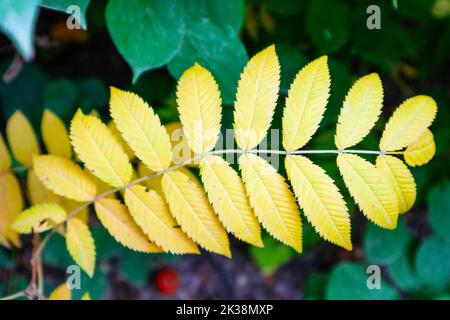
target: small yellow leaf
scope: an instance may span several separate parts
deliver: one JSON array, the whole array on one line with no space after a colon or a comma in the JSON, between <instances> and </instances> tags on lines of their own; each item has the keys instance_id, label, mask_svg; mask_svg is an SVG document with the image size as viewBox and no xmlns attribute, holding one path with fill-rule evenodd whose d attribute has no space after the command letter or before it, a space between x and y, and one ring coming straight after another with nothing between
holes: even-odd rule
<instances>
[{"instance_id":1,"label":"small yellow leaf","mask_svg":"<svg viewBox=\"0 0 450 320\"><path fill-rule=\"evenodd\" d=\"M171 145L168 134L165 129L161 124L159 117L154 113L153 109L138 96L133 93L124 91L111 87L110 111L117 128L121 133L124 139L135 153L138 158L152 170L156 171L160 171L169 167L171 162Z\"/></svg>"},{"instance_id":2,"label":"small yellow leaf","mask_svg":"<svg viewBox=\"0 0 450 320\"><path fill-rule=\"evenodd\" d=\"M407 212L411 209L416 199L416 185L413 176L405 164L400 159L387 155L380 155L377 157L376 164L377 168L382 172L390 183L397 196L398 205L400 214Z\"/></svg>"},{"instance_id":3,"label":"small yellow leaf","mask_svg":"<svg viewBox=\"0 0 450 320\"><path fill-rule=\"evenodd\" d=\"M0 234L3 239L9 241L17 247L20 247L20 240L16 231L11 228L11 224L23 208L23 200L19 183L15 176L8 172L0 173Z\"/></svg>"},{"instance_id":4,"label":"small yellow leaf","mask_svg":"<svg viewBox=\"0 0 450 320\"><path fill-rule=\"evenodd\" d=\"M163 197L154 191L146 191L144 186L136 185L126 189L125 196L125 202L129 209L131 214L136 222L148 237L152 241L159 246L165 251L171 252L176 254L187 253L199 253L197 246L182 232L174 218L173 218L167 205Z\"/></svg>"},{"instance_id":5,"label":"small yellow leaf","mask_svg":"<svg viewBox=\"0 0 450 320\"><path fill-rule=\"evenodd\" d=\"M306 217L317 231L323 238L348 250L352 250L350 218L346 205L338 189L331 178L326 173L323 169L304 156L296 155L286 156L285 163L286 170L299 204L304 211Z\"/></svg>"},{"instance_id":6,"label":"small yellow leaf","mask_svg":"<svg viewBox=\"0 0 450 320\"><path fill-rule=\"evenodd\" d=\"M326 55L320 58L315 60L307 65L299 71L290 88L286 100L286 105L284 109L282 122L283 146L287 151L291 151L296 150L302 147L310 140L312 136L317 130L324 113L328 100L330 88L330 78Z\"/></svg>"},{"instance_id":7,"label":"small yellow leaf","mask_svg":"<svg viewBox=\"0 0 450 320\"><path fill-rule=\"evenodd\" d=\"M420 95L408 99L405 101L396 109L386 125L384 132L380 141L380 149L384 151L394 151L402 149L417 140L433 122L437 112L437 106L435 101L429 96Z\"/></svg>"},{"instance_id":8,"label":"small yellow leaf","mask_svg":"<svg viewBox=\"0 0 450 320\"><path fill-rule=\"evenodd\" d=\"M177 87L177 96L178 110L183 128L189 147L196 153L204 153L213 149L217 142L220 132L221 110L221 100L219 88L211 73L197 63L184 72L179 80Z\"/></svg>"},{"instance_id":9,"label":"small yellow leaf","mask_svg":"<svg viewBox=\"0 0 450 320\"><path fill-rule=\"evenodd\" d=\"M64 123L57 115L50 111L51 110L45 109L43 115L41 126L41 130L43 141L49 154L66 158L70 159L72 154L70 140L66 127Z\"/></svg>"},{"instance_id":10,"label":"small yellow leaf","mask_svg":"<svg viewBox=\"0 0 450 320\"><path fill-rule=\"evenodd\" d=\"M275 109L278 96L280 81L280 67L274 44L253 56L245 67L238 84L234 114L234 127L236 138L236 142L241 149L248 150L257 146L265 136L270 126Z\"/></svg>"},{"instance_id":11,"label":"small yellow leaf","mask_svg":"<svg viewBox=\"0 0 450 320\"><path fill-rule=\"evenodd\" d=\"M228 236L209 203L204 192L197 182L193 181L186 175L179 171L173 171L164 174L162 181L163 191L172 213L184 232L192 239L202 247L209 251L221 254L227 257L231 257L229 246Z\"/></svg>"},{"instance_id":12,"label":"small yellow leaf","mask_svg":"<svg viewBox=\"0 0 450 320\"><path fill-rule=\"evenodd\" d=\"M64 221L67 215L65 211L59 204L53 203L42 203L33 206L21 212L15 219L11 227L16 231L20 233L26 234L34 232L43 232L48 230L55 225L60 223Z\"/></svg>"},{"instance_id":13,"label":"small yellow leaf","mask_svg":"<svg viewBox=\"0 0 450 320\"><path fill-rule=\"evenodd\" d=\"M131 216L126 207L117 200L113 199L102 199L95 202L95 208L98 218L112 236L120 243L126 247L136 251L152 253L161 252L161 249L154 244L150 242L146 236L134 221Z\"/></svg>"},{"instance_id":14,"label":"small yellow leaf","mask_svg":"<svg viewBox=\"0 0 450 320\"><path fill-rule=\"evenodd\" d=\"M28 120L21 111L17 111L8 119L6 130L8 142L12 152L17 160L18 161L27 166L32 166L32 156L35 154L39 154L40 150L37 138L31 125Z\"/></svg>"},{"instance_id":15,"label":"small yellow leaf","mask_svg":"<svg viewBox=\"0 0 450 320\"><path fill-rule=\"evenodd\" d=\"M64 283L59 286L50 294L49 299L50 300L71 300L71 291L67 284L65 283Z\"/></svg>"},{"instance_id":16,"label":"small yellow leaf","mask_svg":"<svg viewBox=\"0 0 450 320\"><path fill-rule=\"evenodd\" d=\"M425 164L429 162L434 156L436 152L436 147L434 139L432 132L427 128L424 133L414 142L408 146L404 153L404 158L407 164L411 166L420 166Z\"/></svg>"},{"instance_id":17,"label":"small yellow leaf","mask_svg":"<svg viewBox=\"0 0 450 320\"><path fill-rule=\"evenodd\" d=\"M2 135L0 133L0 173L10 168L11 164L11 158Z\"/></svg>"},{"instance_id":18,"label":"small yellow leaf","mask_svg":"<svg viewBox=\"0 0 450 320\"><path fill-rule=\"evenodd\" d=\"M388 229L396 229L398 217L399 212L398 207L397 197L390 183L378 169L373 164L354 154L339 154L337 158L337 163L341 174L347 187L363 213L370 220L381 227Z\"/></svg>"},{"instance_id":19,"label":"small yellow leaf","mask_svg":"<svg viewBox=\"0 0 450 320\"><path fill-rule=\"evenodd\" d=\"M49 203L59 203L59 197L54 193L50 190L45 187L38 178L34 170L29 168L27 175L27 186L28 194L31 204L35 205L36 204L48 202Z\"/></svg>"},{"instance_id":20,"label":"small yellow leaf","mask_svg":"<svg viewBox=\"0 0 450 320\"><path fill-rule=\"evenodd\" d=\"M96 186L93 180L77 165L70 160L52 155L33 156L33 166L37 176L44 185L58 195L66 197L80 202L92 200L96 194Z\"/></svg>"},{"instance_id":21,"label":"small yellow leaf","mask_svg":"<svg viewBox=\"0 0 450 320\"><path fill-rule=\"evenodd\" d=\"M252 154L242 154L239 159L239 164L244 182L251 205L254 209L256 215L262 225L273 237L295 249L300 254L302 250L302 226L298 208L294 196L285 180L276 170L276 169L259 156Z\"/></svg>"},{"instance_id":22,"label":"small yellow leaf","mask_svg":"<svg viewBox=\"0 0 450 320\"><path fill-rule=\"evenodd\" d=\"M342 106L338 119L338 123L336 128L335 143L339 150L346 149L355 145L361 141L368 134L375 124L379 117L381 112L383 101L383 89L381 81L377 73L372 73L361 78L356 82L349 91Z\"/></svg>"},{"instance_id":23,"label":"small yellow leaf","mask_svg":"<svg viewBox=\"0 0 450 320\"><path fill-rule=\"evenodd\" d=\"M76 263L91 277L93 276L95 267L96 253L95 247L94 240L90 231L88 227L85 223L78 219L73 219L73 218L67 221L66 243L67 249L70 254Z\"/></svg>"},{"instance_id":24,"label":"small yellow leaf","mask_svg":"<svg viewBox=\"0 0 450 320\"><path fill-rule=\"evenodd\" d=\"M73 146L78 156L85 164L88 169L95 175L103 181L114 187L126 185L130 181L132 174L132 167L127 157L120 144L104 123L94 116L85 115L79 109L71 123L70 134Z\"/></svg>"},{"instance_id":25,"label":"small yellow leaf","mask_svg":"<svg viewBox=\"0 0 450 320\"><path fill-rule=\"evenodd\" d=\"M209 199L220 220L223 224L228 232L233 233L237 238L259 247L263 247L260 226L250 205L243 182L236 171L224 160L221 157L210 155L202 159L200 166L201 177Z\"/></svg>"}]
</instances>

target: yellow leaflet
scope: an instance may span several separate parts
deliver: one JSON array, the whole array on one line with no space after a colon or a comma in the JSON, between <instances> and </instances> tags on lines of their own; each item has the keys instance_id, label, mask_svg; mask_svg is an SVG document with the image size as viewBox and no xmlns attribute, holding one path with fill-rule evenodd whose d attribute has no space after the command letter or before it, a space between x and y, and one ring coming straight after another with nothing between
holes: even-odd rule
<instances>
[{"instance_id":1,"label":"yellow leaflet","mask_svg":"<svg viewBox=\"0 0 450 320\"><path fill-rule=\"evenodd\" d=\"M95 202L95 208L98 218L112 236L120 243L126 247L136 251L152 253L161 252L161 249L154 244L150 242L146 236L134 221L131 216L126 207L117 200L113 199L102 199Z\"/></svg>"},{"instance_id":2,"label":"yellow leaflet","mask_svg":"<svg viewBox=\"0 0 450 320\"><path fill-rule=\"evenodd\" d=\"M96 256L96 251L93 237L89 229L85 223L78 219L71 219L67 221L66 244L67 249L70 254L76 263L91 277L92 277L94 273Z\"/></svg>"},{"instance_id":3,"label":"yellow leaflet","mask_svg":"<svg viewBox=\"0 0 450 320\"><path fill-rule=\"evenodd\" d=\"M177 96L178 110L183 128L188 144L193 151L199 153L204 153L213 149L217 142L220 132L221 110L221 101L220 92L218 86L210 72L195 62L195 65L185 71L179 80L177 87Z\"/></svg>"},{"instance_id":4,"label":"yellow leaflet","mask_svg":"<svg viewBox=\"0 0 450 320\"><path fill-rule=\"evenodd\" d=\"M350 217L345 203L338 189L331 178L326 173L323 169L304 156L292 155L285 158L285 165L288 176L300 206L304 211L305 215L317 231L323 238L348 250L352 250Z\"/></svg>"},{"instance_id":5,"label":"yellow leaflet","mask_svg":"<svg viewBox=\"0 0 450 320\"><path fill-rule=\"evenodd\" d=\"M156 171L160 171L170 166L171 160L171 146L168 134L165 129L161 124L159 117L154 113L153 109L138 96L133 93L124 91L111 87L110 111L118 130L120 131L124 139L128 144L140 160L152 170Z\"/></svg>"},{"instance_id":6,"label":"yellow leaflet","mask_svg":"<svg viewBox=\"0 0 450 320\"><path fill-rule=\"evenodd\" d=\"M120 144L130 160L134 159L135 157L133 151L127 143L126 143L121 134L117 128L113 120L112 120L108 123L108 127L109 129Z\"/></svg>"},{"instance_id":7,"label":"yellow leaflet","mask_svg":"<svg viewBox=\"0 0 450 320\"><path fill-rule=\"evenodd\" d=\"M295 199L283 177L268 163L263 159L258 156L251 154L242 154L239 159L239 164L251 206L253 207L256 215L262 225L273 237L295 249L300 254L302 250L302 227L298 208Z\"/></svg>"},{"instance_id":8,"label":"yellow leaflet","mask_svg":"<svg viewBox=\"0 0 450 320\"><path fill-rule=\"evenodd\" d=\"M4 140L1 134L0 135L0 173L10 168L11 164L11 158L9 154L9 152L7 148Z\"/></svg>"},{"instance_id":9,"label":"yellow leaflet","mask_svg":"<svg viewBox=\"0 0 450 320\"><path fill-rule=\"evenodd\" d=\"M146 191L145 187L136 185L126 189L125 196L125 202L129 209L131 214L136 222L144 232L153 242L161 247L165 251L177 254L188 253L199 253L197 246L182 232L174 218L173 218L167 205L163 197L154 191Z\"/></svg>"},{"instance_id":10,"label":"yellow leaflet","mask_svg":"<svg viewBox=\"0 0 450 320\"><path fill-rule=\"evenodd\" d=\"M196 181L192 181L189 177L180 171L173 171L163 175L162 183L164 194L173 215L185 233L203 248L209 251L221 254L227 257L231 257L231 253L229 247L228 237L224 229L210 205L204 192Z\"/></svg>"},{"instance_id":11,"label":"yellow leaflet","mask_svg":"<svg viewBox=\"0 0 450 320\"><path fill-rule=\"evenodd\" d=\"M114 187L118 187L126 184L130 181L132 174L132 167L125 153L119 143L107 127L97 117L84 115L79 109L71 123L70 134L73 146L78 156L85 164L88 169L95 175L103 181Z\"/></svg>"},{"instance_id":12,"label":"yellow leaflet","mask_svg":"<svg viewBox=\"0 0 450 320\"><path fill-rule=\"evenodd\" d=\"M234 115L234 127L237 143L241 149L248 150L257 146L265 136L270 126L277 101L280 82L280 68L278 58L275 51L275 46L271 45L254 56L247 64L242 74L238 84Z\"/></svg>"},{"instance_id":13,"label":"yellow leaflet","mask_svg":"<svg viewBox=\"0 0 450 320\"><path fill-rule=\"evenodd\" d=\"M434 139L432 132L427 128L424 133L414 142L407 147L404 153L404 158L407 164L411 166L420 166L425 164L429 162L434 156L436 152L436 147Z\"/></svg>"},{"instance_id":14,"label":"yellow leaflet","mask_svg":"<svg viewBox=\"0 0 450 320\"><path fill-rule=\"evenodd\" d=\"M355 145L361 141L368 134L375 124L380 115L383 102L383 89L381 81L377 73L373 73L359 79L352 87L347 94L339 115L335 138L335 143L338 149L346 149Z\"/></svg>"},{"instance_id":15,"label":"yellow leaflet","mask_svg":"<svg viewBox=\"0 0 450 320\"><path fill-rule=\"evenodd\" d=\"M243 182L236 171L224 160L221 157L210 155L202 159L200 166L201 177L209 199L220 220L223 224L228 232L233 233L237 238L259 247L263 247L260 226L256 218L248 200Z\"/></svg>"},{"instance_id":16,"label":"yellow leaflet","mask_svg":"<svg viewBox=\"0 0 450 320\"><path fill-rule=\"evenodd\" d=\"M11 224L23 208L23 201L20 188L19 183L15 176L8 172L4 172L0 174L0 233L1 237L10 242L16 247L20 247L20 240L16 231L11 228Z\"/></svg>"},{"instance_id":17,"label":"yellow leaflet","mask_svg":"<svg viewBox=\"0 0 450 320\"><path fill-rule=\"evenodd\" d=\"M41 130L43 141L49 154L66 158L70 159L72 154L70 140L66 127L62 120L50 110L46 109L43 114L41 125Z\"/></svg>"},{"instance_id":18,"label":"yellow leaflet","mask_svg":"<svg viewBox=\"0 0 450 320\"><path fill-rule=\"evenodd\" d=\"M37 176L44 185L55 193L57 194L80 202L92 200L96 194L96 186L94 181L77 165L70 160L52 155L44 155L40 156L34 156L33 161L33 166Z\"/></svg>"},{"instance_id":19,"label":"yellow leaflet","mask_svg":"<svg viewBox=\"0 0 450 320\"><path fill-rule=\"evenodd\" d=\"M29 168L27 175L27 186L28 194L30 201L33 205L46 202L53 203L59 203L59 197L54 193L50 190L45 187L38 178L34 170Z\"/></svg>"},{"instance_id":20,"label":"yellow leaflet","mask_svg":"<svg viewBox=\"0 0 450 320\"><path fill-rule=\"evenodd\" d=\"M67 284L65 283L64 283L59 286L50 294L49 299L50 300L71 300L71 291Z\"/></svg>"},{"instance_id":21,"label":"yellow leaflet","mask_svg":"<svg viewBox=\"0 0 450 320\"><path fill-rule=\"evenodd\" d=\"M299 71L289 90L283 114L282 124L283 132L283 146L285 150L291 151L296 150L302 147L310 140L312 136L317 130L324 113L328 101L330 89L330 78L326 55L320 58L315 60L307 65Z\"/></svg>"},{"instance_id":22,"label":"yellow leaflet","mask_svg":"<svg viewBox=\"0 0 450 320\"><path fill-rule=\"evenodd\" d=\"M377 157L376 164L377 168L383 173L385 177L390 183L397 197L399 212L401 214L410 210L415 202L416 196L416 185L413 176L405 164L400 159L387 155L381 155Z\"/></svg>"},{"instance_id":23,"label":"yellow leaflet","mask_svg":"<svg viewBox=\"0 0 450 320\"><path fill-rule=\"evenodd\" d=\"M339 154L337 158L337 163L341 174L347 187L363 213L370 220L381 227L389 229L395 229L397 225L398 215L399 213L397 199L396 195L390 183L378 169L373 164L354 154Z\"/></svg>"},{"instance_id":24,"label":"yellow leaflet","mask_svg":"<svg viewBox=\"0 0 450 320\"><path fill-rule=\"evenodd\" d=\"M433 122L437 112L437 106L435 101L429 96L420 95L408 99L401 104L393 113L386 126L380 141L380 149L384 151L394 151L402 149L417 140Z\"/></svg>"},{"instance_id":25,"label":"yellow leaflet","mask_svg":"<svg viewBox=\"0 0 450 320\"><path fill-rule=\"evenodd\" d=\"M195 154L190 148L186 140L186 138L183 132L182 126L180 122L172 122L164 126L166 127L172 146L172 162L175 164L181 164L188 160L199 156L199 154ZM200 163L200 159L195 161L191 161L187 166L193 167L197 167Z\"/></svg>"},{"instance_id":26,"label":"yellow leaflet","mask_svg":"<svg viewBox=\"0 0 450 320\"><path fill-rule=\"evenodd\" d=\"M34 232L43 232L48 230L55 225L60 223L64 221L66 217L66 213L64 209L59 205L55 203L42 203L33 206L20 213L15 219L11 227L16 231L20 233L26 234Z\"/></svg>"},{"instance_id":27,"label":"yellow leaflet","mask_svg":"<svg viewBox=\"0 0 450 320\"><path fill-rule=\"evenodd\" d=\"M17 160L18 161L27 166L31 166L32 162L32 156L35 154L39 154L40 150L37 138L31 125L28 120L21 111L17 111L8 119L6 130L8 142L12 152Z\"/></svg>"},{"instance_id":28,"label":"yellow leaflet","mask_svg":"<svg viewBox=\"0 0 450 320\"><path fill-rule=\"evenodd\" d=\"M101 194L105 192L109 191L113 189L111 186L104 182L94 175L86 168L84 168L84 172L93 180L96 186L97 192L97 194ZM114 198L116 197L115 193L113 193L106 196L104 197L107 198Z\"/></svg>"}]
</instances>

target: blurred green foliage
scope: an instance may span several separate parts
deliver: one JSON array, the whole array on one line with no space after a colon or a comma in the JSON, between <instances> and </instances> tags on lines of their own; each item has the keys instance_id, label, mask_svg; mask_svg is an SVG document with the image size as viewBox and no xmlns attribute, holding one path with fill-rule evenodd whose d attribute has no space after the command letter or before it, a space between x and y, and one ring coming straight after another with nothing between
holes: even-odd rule
<instances>
[{"instance_id":1,"label":"blurred green foliage","mask_svg":"<svg viewBox=\"0 0 450 320\"><path fill-rule=\"evenodd\" d=\"M449 0L380 0L375 2L381 8L381 30L368 30L366 8L375 1L363 0L179 0L165 1L85 0L77 2L81 10L81 23L88 40L73 43L69 30L66 38L58 38L52 31L57 23L67 21L66 9L72 0L1 0L0 5L0 29L26 59L36 56L34 61L24 64L10 82L0 81L0 127L3 135L7 118L17 109L22 109L38 130L43 109L50 108L68 123L79 106L87 113L97 109L101 117L106 117L109 84L136 91L155 108L165 123L178 120L174 95L177 77L196 61L211 70L221 88L224 105L224 128L231 128L233 103L240 72L250 56L270 44L275 43L281 66L281 96L274 120L273 128L279 128L284 98L295 75L307 62L324 54L328 54L332 84L330 101L319 131L306 148L332 149L337 116L346 93L355 79L370 72L379 72L385 88L384 119L377 124L375 131L363 141L362 148L375 149L386 119L401 101L416 94L428 94L438 102L439 112L432 129L437 143L437 155L428 165L412 169L417 184L418 198L414 209L400 218L399 227L393 231L381 229L371 224L367 225L347 193L346 200L352 214L354 253L349 254L320 240L308 223L304 221L304 252L321 260L304 285L304 299L378 299L423 298L448 299L450 294L450 173L448 166L450 155L450 111L448 71L449 67L450 35ZM172 263L167 255L149 257L120 248L102 227L93 227L98 253L98 266L93 280L84 279L93 298L103 298L110 285L106 276L111 261L116 261L121 278L136 286L143 286L149 279L149 271L160 261ZM276 273L279 267L300 258L288 248L269 237L264 237L265 248L249 248L249 254L265 275ZM24 271L18 255L0 248L0 278L10 275L7 282L0 282L0 296L25 287L28 274ZM52 268L63 270L73 262L65 250L62 236L54 236L44 252L44 263ZM382 290L368 290L366 267L374 263L382 267ZM2 37L0 41L0 57L0 74L4 74L10 66L15 51L8 49L10 42ZM342 186L333 156L314 156L313 160L319 164ZM35 29L37 34L59 42L56 47L42 45L34 39ZM50 290L59 283L51 282L46 290ZM331 258L323 258L329 252L337 253ZM17 19L10 21L7 14L14 14ZM73 293L80 298L84 291ZM55 13L47 9L53 9L64 13Z\"/></svg>"}]
</instances>

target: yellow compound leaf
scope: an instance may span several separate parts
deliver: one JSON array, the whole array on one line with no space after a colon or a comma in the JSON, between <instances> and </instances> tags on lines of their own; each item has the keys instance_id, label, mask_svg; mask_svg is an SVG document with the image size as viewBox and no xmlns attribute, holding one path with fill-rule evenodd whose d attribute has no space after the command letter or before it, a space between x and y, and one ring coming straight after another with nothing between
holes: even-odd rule
<instances>
[{"instance_id":1,"label":"yellow compound leaf","mask_svg":"<svg viewBox=\"0 0 450 320\"><path fill-rule=\"evenodd\" d=\"M209 251L221 254L227 257L231 257L229 246L228 236L209 203L204 192L196 181L192 181L187 175L179 171L174 171L164 174L162 181L163 191L172 213L184 232L200 246Z\"/></svg>"},{"instance_id":2,"label":"yellow compound leaf","mask_svg":"<svg viewBox=\"0 0 450 320\"><path fill-rule=\"evenodd\" d=\"M197 246L182 232L177 223L171 214L168 206L163 197L154 191L146 191L144 186L135 185L127 189L124 196L125 202L129 209L131 214L136 222L148 237L152 241L166 251L177 254L188 253L199 253Z\"/></svg>"},{"instance_id":3,"label":"yellow compound leaf","mask_svg":"<svg viewBox=\"0 0 450 320\"><path fill-rule=\"evenodd\" d=\"M280 82L280 67L277 55L275 51L275 46L271 45L254 56L247 64L242 74L238 84L234 115L234 127L236 138L236 142L241 149L248 150L257 146L265 136L270 126L276 105Z\"/></svg>"},{"instance_id":4,"label":"yellow compound leaf","mask_svg":"<svg viewBox=\"0 0 450 320\"><path fill-rule=\"evenodd\" d=\"M345 203L341 194L331 178L326 173L323 169L304 156L294 155L286 156L285 163L288 176L299 204L308 220L323 238L348 250L352 250L350 217Z\"/></svg>"},{"instance_id":5,"label":"yellow compound leaf","mask_svg":"<svg viewBox=\"0 0 450 320\"><path fill-rule=\"evenodd\" d=\"M302 250L302 226L298 208L294 197L283 177L278 173L274 167L258 156L251 154L242 154L239 159L239 164L249 199L256 215L262 225L273 237L295 249L300 254Z\"/></svg>"},{"instance_id":6,"label":"yellow compound leaf","mask_svg":"<svg viewBox=\"0 0 450 320\"><path fill-rule=\"evenodd\" d=\"M33 166L37 176L44 185L58 195L66 197L80 202L92 200L96 194L96 186L94 181L77 165L70 160L52 155L33 156Z\"/></svg>"},{"instance_id":7,"label":"yellow compound leaf","mask_svg":"<svg viewBox=\"0 0 450 320\"><path fill-rule=\"evenodd\" d=\"M4 171L9 169L11 165L11 158L2 135L0 133L0 173Z\"/></svg>"},{"instance_id":8,"label":"yellow compound leaf","mask_svg":"<svg viewBox=\"0 0 450 320\"><path fill-rule=\"evenodd\" d=\"M111 87L110 111L117 128L121 133L124 139L135 153L137 157L153 171L160 171L170 166L171 160L171 145L168 134L162 125L159 118L149 106L140 97L133 93L124 91Z\"/></svg>"},{"instance_id":9,"label":"yellow compound leaf","mask_svg":"<svg viewBox=\"0 0 450 320\"><path fill-rule=\"evenodd\" d=\"M68 287L67 283L64 283L59 286L50 294L49 299L50 300L71 300L72 297L70 288Z\"/></svg>"},{"instance_id":10,"label":"yellow compound leaf","mask_svg":"<svg viewBox=\"0 0 450 320\"><path fill-rule=\"evenodd\" d=\"M16 231L11 228L11 224L23 208L23 200L19 183L15 176L8 172L0 173L0 237L8 241L17 247L20 247L20 240Z\"/></svg>"},{"instance_id":11,"label":"yellow compound leaf","mask_svg":"<svg viewBox=\"0 0 450 320\"><path fill-rule=\"evenodd\" d=\"M218 86L210 72L195 62L195 65L185 71L179 80L177 87L177 96L178 110L186 139L189 146L194 152L203 153L210 151L216 145L220 132L221 110L221 101L220 92Z\"/></svg>"},{"instance_id":12,"label":"yellow compound leaf","mask_svg":"<svg viewBox=\"0 0 450 320\"><path fill-rule=\"evenodd\" d=\"M34 232L43 232L48 230L55 225L60 223L64 221L67 215L65 211L59 204L53 203L42 203L33 206L20 213L15 219L11 226L16 232L26 234Z\"/></svg>"},{"instance_id":13,"label":"yellow compound leaf","mask_svg":"<svg viewBox=\"0 0 450 320\"><path fill-rule=\"evenodd\" d=\"M72 121L70 133L72 144L79 158L84 162L86 167L95 175L103 181L114 187L118 187L126 184L130 181L132 174L132 167L127 157L120 144L106 126L96 117L83 114L79 109Z\"/></svg>"},{"instance_id":14,"label":"yellow compound leaf","mask_svg":"<svg viewBox=\"0 0 450 320\"><path fill-rule=\"evenodd\" d=\"M407 212L411 209L416 199L416 185L412 174L404 163L400 159L387 155L381 155L377 157L376 164L377 168L383 173L385 177L390 183L397 196L398 206L400 214Z\"/></svg>"},{"instance_id":15,"label":"yellow compound leaf","mask_svg":"<svg viewBox=\"0 0 450 320\"><path fill-rule=\"evenodd\" d=\"M66 158L70 159L72 154L70 140L66 127L64 123L57 115L50 111L51 110L45 109L43 115L41 126L41 130L43 141L49 154Z\"/></svg>"},{"instance_id":16,"label":"yellow compound leaf","mask_svg":"<svg viewBox=\"0 0 450 320\"><path fill-rule=\"evenodd\" d=\"M95 247L94 240L90 231L88 227L85 223L78 219L73 219L73 218L67 221L66 244L67 249L70 254L76 263L91 277L93 276L95 267L96 253Z\"/></svg>"},{"instance_id":17,"label":"yellow compound leaf","mask_svg":"<svg viewBox=\"0 0 450 320\"><path fill-rule=\"evenodd\" d=\"M427 128L424 133L414 142L407 147L404 153L404 158L407 164L411 166L420 166L425 164L429 162L434 156L436 152L436 147L434 139L432 132Z\"/></svg>"},{"instance_id":18,"label":"yellow compound leaf","mask_svg":"<svg viewBox=\"0 0 450 320\"><path fill-rule=\"evenodd\" d=\"M348 93L341 109L336 130L335 143L339 150L346 149L355 145L361 141L368 134L375 124L380 115L383 102L383 89L381 81L377 73L372 73L357 80Z\"/></svg>"},{"instance_id":19,"label":"yellow compound leaf","mask_svg":"<svg viewBox=\"0 0 450 320\"><path fill-rule=\"evenodd\" d=\"M417 140L433 122L437 112L437 106L435 101L429 96L419 95L406 100L394 111L386 126L380 141L380 149L384 151L394 151L402 149Z\"/></svg>"},{"instance_id":20,"label":"yellow compound leaf","mask_svg":"<svg viewBox=\"0 0 450 320\"><path fill-rule=\"evenodd\" d=\"M183 132L182 125L180 122L172 122L164 126L165 127L169 135L172 146L172 162L175 164L181 164L188 160L199 156L199 154L194 153L190 148L186 140L186 138ZM192 167L197 167L201 160L194 160L186 165Z\"/></svg>"},{"instance_id":21,"label":"yellow compound leaf","mask_svg":"<svg viewBox=\"0 0 450 320\"><path fill-rule=\"evenodd\" d=\"M102 199L95 202L95 208L98 218L112 236L120 243L126 247L136 251L152 253L162 252L160 248L154 244L150 242L146 236L134 221L127 208L116 199Z\"/></svg>"},{"instance_id":22,"label":"yellow compound leaf","mask_svg":"<svg viewBox=\"0 0 450 320\"><path fill-rule=\"evenodd\" d=\"M33 205L46 202L53 203L59 203L59 197L54 193L50 190L45 187L39 179L33 169L29 169L27 175L27 186L28 194L30 201Z\"/></svg>"},{"instance_id":23,"label":"yellow compound leaf","mask_svg":"<svg viewBox=\"0 0 450 320\"><path fill-rule=\"evenodd\" d=\"M326 55L320 58L315 60L307 65L299 71L289 90L283 114L282 124L283 132L283 146L285 150L290 151L296 150L304 146L310 140L312 136L317 130L324 113L328 101L330 89L330 78Z\"/></svg>"},{"instance_id":24,"label":"yellow compound leaf","mask_svg":"<svg viewBox=\"0 0 450 320\"><path fill-rule=\"evenodd\" d=\"M378 169L373 164L354 154L339 154L337 158L337 163L341 174L347 187L363 213L370 220L381 227L388 229L396 229L398 217L399 212L398 207L397 197L390 183Z\"/></svg>"},{"instance_id":25,"label":"yellow compound leaf","mask_svg":"<svg viewBox=\"0 0 450 320\"><path fill-rule=\"evenodd\" d=\"M135 157L133 151L127 143L126 143L121 134L117 128L114 122L114 121L111 120L108 124L108 127L111 132L120 144L130 160L134 159Z\"/></svg>"},{"instance_id":26,"label":"yellow compound leaf","mask_svg":"<svg viewBox=\"0 0 450 320\"><path fill-rule=\"evenodd\" d=\"M35 154L39 154L40 150L37 138L33 129L30 123L21 111L16 111L9 119L7 123L6 130L8 142L12 152L17 160L24 165L31 166L32 162L32 156Z\"/></svg>"},{"instance_id":27,"label":"yellow compound leaf","mask_svg":"<svg viewBox=\"0 0 450 320\"><path fill-rule=\"evenodd\" d=\"M220 220L223 224L228 232L232 233L239 239L259 247L263 247L260 226L257 220L248 200L243 182L236 171L224 160L221 157L210 155L202 159L200 166L201 177L209 199Z\"/></svg>"}]
</instances>

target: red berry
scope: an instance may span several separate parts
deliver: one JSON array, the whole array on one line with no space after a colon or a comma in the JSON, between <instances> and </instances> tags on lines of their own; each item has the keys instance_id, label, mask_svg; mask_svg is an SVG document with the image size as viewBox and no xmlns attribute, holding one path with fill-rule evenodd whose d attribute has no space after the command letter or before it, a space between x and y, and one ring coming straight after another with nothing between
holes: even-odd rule
<instances>
[{"instance_id":1,"label":"red berry","mask_svg":"<svg viewBox=\"0 0 450 320\"><path fill-rule=\"evenodd\" d=\"M177 272L170 268L167 268L167 267L158 272L156 276L155 283L156 287L160 293L167 295L171 295L178 289L179 285L179 277Z\"/></svg>"}]
</instances>

